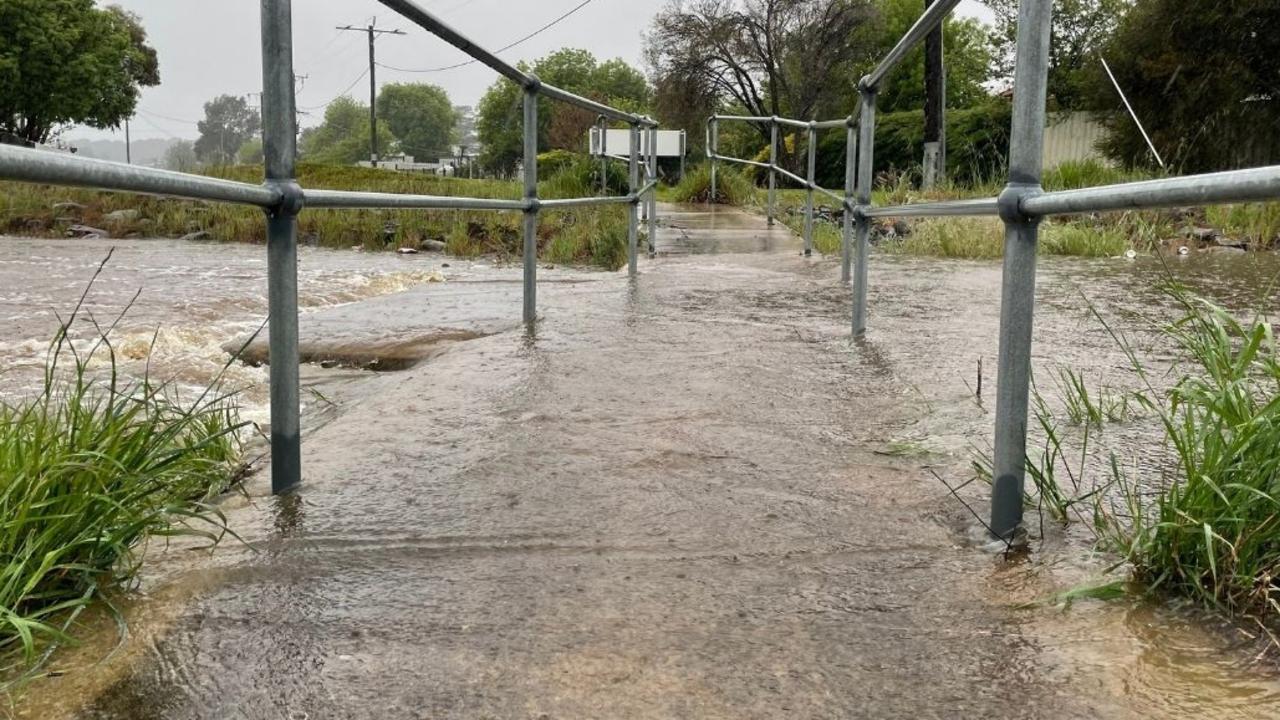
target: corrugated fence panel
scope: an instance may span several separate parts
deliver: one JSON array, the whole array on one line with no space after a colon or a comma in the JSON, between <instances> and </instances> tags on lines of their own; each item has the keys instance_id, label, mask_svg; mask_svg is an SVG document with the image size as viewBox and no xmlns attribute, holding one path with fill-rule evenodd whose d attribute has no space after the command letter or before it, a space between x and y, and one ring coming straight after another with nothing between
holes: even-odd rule
<instances>
[{"instance_id":1,"label":"corrugated fence panel","mask_svg":"<svg viewBox=\"0 0 1280 720\"><path fill-rule=\"evenodd\" d=\"M1073 161L1096 160L1102 162L1109 162L1096 147L1106 136L1106 129L1087 112L1072 112L1068 113L1050 113L1045 133L1044 164L1045 168L1052 168L1065 162Z\"/></svg>"}]
</instances>

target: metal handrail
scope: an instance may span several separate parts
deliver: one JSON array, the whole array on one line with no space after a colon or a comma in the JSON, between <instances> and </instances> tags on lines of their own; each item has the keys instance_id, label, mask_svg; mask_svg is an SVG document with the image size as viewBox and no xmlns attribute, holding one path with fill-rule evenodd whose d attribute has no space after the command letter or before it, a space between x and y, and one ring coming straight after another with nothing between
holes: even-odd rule
<instances>
[{"instance_id":1,"label":"metal handrail","mask_svg":"<svg viewBox=\"0 0 1280 720\"><path fill-rule=\"evenodd\" d=\"M541 210L629 204L629 274L637 275L638 207L647 202L650 255L655 249L657 190L656 122L650 118L617 109L545 83L497 57L411 0L379 0L386 6L480 62L521 85L524 92L524 191L522 200L300 189L296 182L297 131L291 0L260 0L263 79L262 107L265 183L258 185L0 145L0 179L250 205L265 209L267 226L272 470L273 492L288 492L301 482L297 259L297 216L305 209L402 209L518 211L523 213L523 319L532 328L537 319L537 224ZM631 192L626 196L539 200L538 193L537 140L539 96L564 102L631 125ZM639 180L639 131L651 132L645 185Z\"/></svg>"},{"instance_id":2,"label":"metal handrail","mask_svg":"<svg viewBox=\"0 0 1280 720\"><path fill-rule=\"evenodd\" d=\"M960 0L939 0L929 7L898 43L859 84L861 111L857 164L858 204L853 215L856 228L857 262L852 328L855 338L866 332L868 251L872 218L890 217L1000 216L1006 227L1002 296L991 519L990 527L997 536L1009 538L1022 524L1037 250L1040 220L1047 216L1280 199L1280 166L1232 171L1046 193L1041 188L1052 4L1052 0L1020 0L1008 184L1000 197L877 207L872 206L871 187L874 152L875 103L880 84L911 50L941 25Z\"/></svg>"},{"instance_id":3,"label":"metal handrail","mask_svg":"<svg viewBox=\"0 0 1280 720\"><path fill-rule=\"evenodd\" d=\"M805 256L811 256L814 247L815 209L815 194L820 193L837 201L846 212L854 210L854 177L847 174L844 196L816 184L817 133L822 130L847 128L847 153L852 156L858 120L853 116L844 119L821 121L803 121L779 117L742 116L717 114L709 117L706 123L706 153L710 163L711 187L708 201L713 202L717 193L717 162L721 161L769 170L769 185L767 209L767 220L770 225L774 224L777 213L776 180L780 176L798 184L807 191L805 207L805 221L803 235ZM768 163L718 154L718 127L720 121L735 121L770 125L770 159ZM789 127L807 130L808 137L807 177L802 177L777 164L779 127ZM852 225L846 221L842 235L842 280L849 283L852 273Z\"/></svg>"}]
</instances>

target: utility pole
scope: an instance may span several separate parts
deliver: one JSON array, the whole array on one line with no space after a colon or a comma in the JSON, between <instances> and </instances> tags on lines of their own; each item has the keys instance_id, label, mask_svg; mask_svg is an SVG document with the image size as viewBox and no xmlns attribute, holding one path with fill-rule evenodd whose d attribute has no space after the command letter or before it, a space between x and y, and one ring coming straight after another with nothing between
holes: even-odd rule
<instances>
[{"instance_id":1,"label":"utility pole","mask_svg":"<svg viewBox=\"0 0 1280 720\"><path fill-rule=\"evenodd\" d=\"M944 62L944 23L927 35L925 41L925 117L923 183L924 189L932 189L942 182L946 173L946 130L945 126L946 112L946 80ZM924 0L926 9L938 0Z\"/></svg>"},{"instance_id":2,"label":"utility pole","mask_svg":"<svg viewBox=\"0 0 1280 720\"><path fill-rule=\"evenodd\" d=\"M364 32L368 34L369 57L370 101L370 137L371 159L373 167L378 167L379 157L379 151L377 139L377 125L376 102L377 89L376 80L376 65L375 44L377 37L384 34L389 35L406 35L402 30L378 29L374 23L362 28L348 25L337 27L338 30L347 31Z\"/></svg>"},{"instance_id":3,"label":"utility pole","mask_svg":"<svg viewBox=\"0 0 1280 720\"><path fill-rule=\"evenodd\" d=\"M126 141L126 164L132 164L131 157L131 146L130 123L129 119L127 117L124 122Z\"/></svg>"}]
</instances>

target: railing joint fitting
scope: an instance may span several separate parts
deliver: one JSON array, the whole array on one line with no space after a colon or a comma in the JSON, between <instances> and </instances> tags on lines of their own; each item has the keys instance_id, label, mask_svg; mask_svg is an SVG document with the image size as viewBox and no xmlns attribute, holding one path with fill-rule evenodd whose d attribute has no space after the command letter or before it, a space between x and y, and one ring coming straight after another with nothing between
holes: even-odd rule
<instances>
[{"instance_id":1,"label":"railing joint fitting","mask_svg":"<svg viewBox=\"0 0 1280 720\"><path fill-rule=\"evenodd\" d=\"M280 193L280 199L274 206L263 208L270 217L296 217L305 208L305 192L295 180L268 180L263 185L268 188Z\"/></svg>"},{"instance_id":2,"label":"railing joint fitting","mask_svg":"<svg viewBox=\"0 0 1280 720\"><path fill-rule=\"evenodd\" d=\"M525 84L525 90L530 93L537 94L541 92L543 84L541 80L534 74L530 73Z\"/></svg>"},{"instance_id":3,"label":"railing joint fitting","mask_svg":"<svg viewBox=\"0 0 1280 720\"><path fill-rule=\"evenodd\" d=\"M861 95L874 95L878 92L878 88L873 83L869 74L861 78L858 82L858 90Z\"/></svg>"},{"instance_id":4,"label":"railing joint fitting","mask_svg":"<svg viewBox=\"0 0 1280 720\"><path fill-rule=\"evenodd\" d=\"M523 212L530 214L536 214L540 212L542 208L542 203L539 198L533 197L535 198L526 198L525 203L525 208Z\"/></svg>"},{"instance_id":5,"label":"railing joint fitting","mask_svg":"<svg viewBox=\"0 0 1280 720\"><path fill-rule=\"evenodd\" d=\"M1027 224L1038 223L1042 218L1027 214L1023 209L1023 203L1028 198L1042 194L1043 190L1039 183L1028 183L1010 182L997 198L997 205L999 217L1008 224Z\"/></svg>"}]
</instances>

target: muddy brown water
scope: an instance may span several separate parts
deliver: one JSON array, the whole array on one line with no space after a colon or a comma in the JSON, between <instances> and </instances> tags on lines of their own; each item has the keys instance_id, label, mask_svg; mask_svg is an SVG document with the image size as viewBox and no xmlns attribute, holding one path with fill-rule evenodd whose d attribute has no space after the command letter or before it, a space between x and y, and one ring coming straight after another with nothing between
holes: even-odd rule
<instances>
[{"instance_id":1,"label":"muddy brown water","mask_svg":"<svg viewBox=\"0 0 1280 720\"><path fill-rule=\"evenodd\" d=\"M847 339L849 291L838 283L838 260L799 257L799 243L749 216L669 208L658 256L633 283L622 273L548 271L540 291L542 321L531 335L510 320L519 315L519 270L507 267L439 268L439 262L315 252L302 265L366 275L441 270L445 282L421 282L398 294L311 310L303 320L303 343L320 356L366 347L418 359L399 372L329 371L326 415L308 414L304 488L293 498L271 499L264 474L227 503L228 518L245 543L228 542L214 552L155 547L141 589L125 605L131 633L117 652L113 626L89 627L86 646L63 653L12 709L22 718L520 718L1275 717L1280 708L1280 680L1253 639L1196 611L1136 602L1079 602L1066 609L1037 601L1097 577L1105 563L1069 533L1038 544L1028 559L1013 564L981 550L972 521L927 470L962 480L971 447L989 443L1000 272L998 263L873 257L869 338L856 345ZM1062 361L1103 376L1118 373L1120 354L1086 316L1082 288L1109 318L1160 303L1149 287L1164 271L1155 261L1044 261L1035 351L1038 368ZM1280 268L1273 257L1193 258L1171 269L1208 294L1243 307ZM237 309L207 321L227 342L259 319L261 281L221 285L211 270L206 293ZM160 244L173 267L236 267L257 248ZM79 287L72 274L5 304L12 323ZM56 268L74 245L6 240L3 265L39 252ZM192 304L173 301L147 320L181 323ZM986 406L973 399L979 358L986 362ZM964 496L980 508L984 494L970 487ZM708 238L730 252L703 254ZM733 228L729 241L706 228Z\"/></svg>"}]
</instances>

